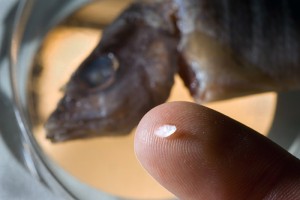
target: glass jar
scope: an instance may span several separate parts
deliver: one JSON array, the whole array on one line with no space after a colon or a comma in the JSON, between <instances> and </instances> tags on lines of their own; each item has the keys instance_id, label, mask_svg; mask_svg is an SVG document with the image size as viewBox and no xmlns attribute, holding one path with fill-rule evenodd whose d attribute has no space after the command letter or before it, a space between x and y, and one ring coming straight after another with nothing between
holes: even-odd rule
<instances>
[{"instance_id":1,"label":"glass jar","mask_svg":"<svg viewBox=\"0 0 300 200\"><path fill-rule=\"evenodd\" d=\"M19 2L13 27L13 31L11 40L10 59L10 72L9 80L5 81L4 77L7 73L1 73L2 82L10 82L10 90L1 88L8 98L8 104L2 106L3 110L2 114L9 115L13 118L6 130L13 133L4 137L15 137L18 142L7 142L15 153L16 157L20 159L28 169L32 175L52 190L56 194L66 199L160 199L175 198L170 194L160 189L151 189L147 181L143 184L139 180L135 180L135 183L129 183L131 180L114 176L112 171L103 171L111 180L113 184L119 182L133 186L126 191L134 191L135 185L139 185L143 188L147 188L143 194L138 191L134 194L121 193L117 188L106 189L102 190L101 186L97 187L87 179L85 180L73 171L62 163L51 154L51 150L58 148L49 143L45 143L35 133L35 126L30 113L32 108L32 104L30 96L30 90L28 87L32 77L32 68L37 55L43 43L53 29L80 8L85 7L90 3L96 3L88 0L72 0L62 1L58 0L44 1L27 0ZM296 119L299 119L300 113L300 109L298 109L298 103L300 99L300 93L295 91L277 94L272 93L223 102L210 104L207 105L243 122L257 130L266 134L273 140L296 155L299 155L299 148L300 140L297 136L299 132L299 124ZM88 142L85 144L71 144L69 149L82 148L92 148ZM177 85L172 94L171 100L178 98L176 95L180 90L180 96L182 96L181 86ZM124 169L126 170L121 173L136 173L136 164ZM126 148L132 144L130 137L121 142L126 143ZM233 112L227 109L234 104L237 108L238 112ZM260 117L264 119L261 126L258 122ZM192 100L185 92L185 100ZM90 164L93 165L93 161L94 156L90 156ZM80 162L80 160L70 162L73 165ZM109 162L103 158L97 161ZM93 175L97 172L91 170ZM268 108L266 112L261 110ZM108 182L104 178L102 182ZM244 110L245 105L249 108ZM129 151L128 155L134 152ZM116 160L121 159L117 156ZM120 0L119 3L125 3Z\"/></svg>"}]
</instances>

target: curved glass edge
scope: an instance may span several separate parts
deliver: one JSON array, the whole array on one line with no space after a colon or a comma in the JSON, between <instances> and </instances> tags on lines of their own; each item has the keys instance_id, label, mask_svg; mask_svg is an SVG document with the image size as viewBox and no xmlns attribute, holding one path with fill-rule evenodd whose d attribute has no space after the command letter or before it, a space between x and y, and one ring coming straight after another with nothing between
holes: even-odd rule
<instances>
[{"instance_id":1,"label":"curved glass edge","mask_svg":"<svg viewBox=\"0 0 300 200\"><path fill-rule=\"evenodd\" d=\"M19 1L14 23L13 28L13 33L11 42L10 55L10 73L11 87L14 104L14 111L16 119L20 129L23 151L23 160L25 165L33 176L46 184L50 188L54 191L58 192L60 196L64 197L66 199L75 199L73 195L60 183L47 167L44 159L44 155L41 154L31 135L28 133L29 129L28 129L22 108L20 97L20 93L17 86L18 85L17 76L16 78L17 70L18 58L19 50L27 22L35 2L34 0L30 0L26 1Z\"/></svg>"},{"instance_id":2,"label":"curved glass edge","mask_svg":"<svg viewBox=\"0 0 300 200\"><path fill-rule=\"evenodd\" d=\"M300 117L300 109L299 105L300 99L300 91L294 90L296 91L292 91L282 92L278 93L276 109L271 127L268 134L268 138L269 138L280 146L288 151L296 157L300 159L300 125L299 121Z\"/></svg>"},{"instance_id":3,"label":"curved glass edge","mask_svg":"<svg viewBox=\"0 0 300 200\"><path fill-rule=\"evenodd\" d=\"M16 87L17 83L16 78L14 75L16 72L16 66L19 47L20 42L25 26L27 20L32 6L33 1L20 1L18 4L14 23L13 32L14 33L12 37L10 49L10 72L11 90L16 91ZM30 173L34 175L35 177L39 178L35 162L33 157L34 157L32 150L28 145L30 141L26 134L22 134L21 141L22 141L22 146L24 150L23 159L25 166L29 169ZM15 101L14 114L15 112L16 121L21 125L20 128L22 133L25 131L25 127L24 127L21 119L21 115L18 110L17 105L19 102L15 100L18 99L19 95L17 92L12 92L13 98Z\"/></svg>"},{"instance_id":4,"label":"curved glass edge","mask_svg":"<svg viewBox=\"0 0 300 200\"><path fill-rule=\"evenodd\" d=\"M21 91L18 88L18 77L16 77L18 70L18 59L21 45L24 38L25 31L28 21L33 9L34 5L37 2L33 0L29 0L25 1L19 1L17 10L13 26L13 33L10 48L10 72L11 88L14 105L14 111L17 123L20 129L20 135L23 152L23 162L25 166L34 177L38 179L54 192L56 194L66 199L77 199L77 197L67 188L61 182L49 166L48 162L45 156L37 144L31 133L23 111L22 102L20 95L25 90ZM69 5L65 3L66 7L56 7L62 11L57 14L52 21L54 23L47 26L53 25L59 22L59 19L64 18L59 15L68 15L77 8L83 5L86 1L69 1ZM57 6L64 6L60 4L56 1Z\"/></svg>"}]
</instances>

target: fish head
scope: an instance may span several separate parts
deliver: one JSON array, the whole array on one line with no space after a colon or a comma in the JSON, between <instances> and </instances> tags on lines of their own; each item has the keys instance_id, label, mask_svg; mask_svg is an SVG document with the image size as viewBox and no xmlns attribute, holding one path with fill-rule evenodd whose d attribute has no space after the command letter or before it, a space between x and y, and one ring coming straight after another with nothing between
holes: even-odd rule
<instances>
[{"instance_id":1,"label":"fish head","mask_svg":"<svg viewBox=\"0 0 300 200\"><path fill-rule=\"evenodd\" d=\"M87 58L81 64L71 77L66 86L64 96L59 102L56 108L47 121L45 125L47 134L47 138L54 142L64 141L72 139L93 137L96 136L110 136L123 135L128 133L134 128L145 113L153 107L162 103L167 99L174 81L174 75L177 70L176 64L177 42L177 38L167 33L166 31L155 28L137 20L129 20L121 17L106 29L99 44Z\"/></svg>"}]
</instances>

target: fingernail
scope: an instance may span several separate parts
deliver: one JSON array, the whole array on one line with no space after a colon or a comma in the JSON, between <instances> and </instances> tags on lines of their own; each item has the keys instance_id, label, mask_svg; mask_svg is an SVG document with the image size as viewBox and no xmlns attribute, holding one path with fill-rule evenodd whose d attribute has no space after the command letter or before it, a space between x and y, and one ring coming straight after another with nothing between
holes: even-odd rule
<instances>
[{"instance_id":1,"label":"fingernail","mask_svg":"<svg viewBox=\"0 0 300 200\"><path fill-rule=\"evenodd\" d=\"M170 136L175 133L177 129L175 125L164 125L159 127L155 130L154 134L159 137L165 138Z\"/></svg>"}]
</instances>

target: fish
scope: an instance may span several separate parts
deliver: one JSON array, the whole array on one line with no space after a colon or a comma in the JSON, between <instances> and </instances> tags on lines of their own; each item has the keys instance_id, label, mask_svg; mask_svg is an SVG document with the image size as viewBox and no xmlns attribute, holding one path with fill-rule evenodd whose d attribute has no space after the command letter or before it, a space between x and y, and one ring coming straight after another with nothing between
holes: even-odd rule
<instances>
[{"instance_id":1,"label":"fish","mask_svg":"<svg viewBox=\"0 0 300 200\"><path fill-rule=\"evenodd\" d=\"M53 112L45 123L46 137L53 142L59 142L103 136L119 136L128 134L138 123L145 113L154 107L165 102L170 94L176 73L180 76L196 102L201 103L221 100L270 91L295 90L300 89L300 2L295 0L246 0L240 1L228 0L141 0L131 4L110 24L106 27L97 46L72 75L66 85L64 95Z\"/></svg>"}]
</instances>

